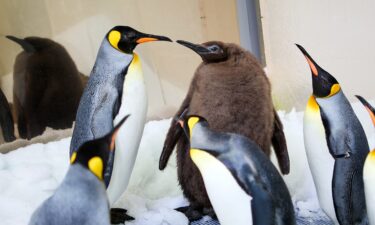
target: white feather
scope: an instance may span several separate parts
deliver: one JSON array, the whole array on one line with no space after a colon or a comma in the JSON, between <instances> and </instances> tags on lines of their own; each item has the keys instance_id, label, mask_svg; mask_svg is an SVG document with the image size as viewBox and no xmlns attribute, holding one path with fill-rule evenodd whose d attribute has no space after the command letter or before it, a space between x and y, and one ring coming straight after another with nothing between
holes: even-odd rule
<instances>
[{"instance_id":1,"label":"white feather","mask_svg":"<svg viewBox=\"0 0 375 225\"><path fill-rule=\"evenodd\" d=\"M333 201L332 192L332 180L334 164L334 160L330 154L329 151L326 139L324 127L321 118L320 111L313 108L308 105L305 110L303 123L304 127L303 129L304 133L304 141L306 153L309 165L315 185L317 193L320 206L329 217L333 220L335 224L339 224L336 217Z\"/></svg>"},{"instance_id":2,"label":"white feather","mask_svg":"<svg viewBox=\"0 0 375 225\"><path fill-rule=\"evenodd\" d=\"M125 115L130 114L130 116L122 128L120 129L116 139L115 148L115 156L111 180L107 190L110 205L113 205L127 188L137 155L139 146L141 140L146 119L147 109L147 95L141 65L138 57L135 53L133 61L130 65L125 80L123 90L121 106L118 115L115 117L114 124L117 124Z\"/></svg>"}]
</instances>

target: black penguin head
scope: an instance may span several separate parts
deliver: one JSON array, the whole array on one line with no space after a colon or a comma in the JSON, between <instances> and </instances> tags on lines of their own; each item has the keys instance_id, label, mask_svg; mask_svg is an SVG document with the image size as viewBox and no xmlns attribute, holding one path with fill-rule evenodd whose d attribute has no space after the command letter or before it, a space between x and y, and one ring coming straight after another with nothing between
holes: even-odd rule
<instances>
[{"instance_id":1,"label":"black penguin head","mask_svg":"<svg viewBox=\"0 0 375 225\"><path fill-rule=\"evenodd\" d=\"M313 95L320 98L329 97L334 95L339 92L341 88L337 80L330 74L319 66L312 58L303 47L297 44L296 45L301 51L304 55L307 61L309 66L312 73Z\"/></svg>"},{"instance_id":2,"label":"black penguin head","mask_svg":"<svg viewBox=\"0 0 375 225\"><path fill-rule=\"evenodd\" d=\"M48 48L53 47L59 46L62 47L61 45L56 42L55 42L52 40L47 38L35 37L29 37L23 38L25 39L14 37L16 36L7 35L6 38L13 41L18 44L23 48L25 52L32 53L38 52Z\"/></svg>"},{"instance_id":3,"label":"black penguin head","mask_svg":"<svg viewBox=\"0 0 375 225\"><path fill-rule=\"evenodd\" d=\"M226 49L225 45L223 42L215 41L208 42L201 44L194 44L186 41L180 40L176 42L182 45L191 49L199 55L200 55L203 61L208 63L225 61L228 57L228 53Z\"/></svg>"},{"instance_id":4,"label":"black penguin head","mask_svg":"<svg viewBox=\"0 0 375 225\"><path fill-rule=\"evenodd\" d=\"M126 120L130 116L128 115L122 119L110 133L101 138L88 141L81 145L77 152L73 153L70 160L71 164L78 163L89 170L101 180L103 180L105 168L106 168L110 152L114 150L116 136L121 126Z\"/></svg>"},{"instance_id":5,"label":"black penguin head","mask_svg":"<svg viewBox=\"0 0 375 225\"><path fill-rule=\"evenodd\" d=\"M364 106L368 112L372 121L372 122L375 127L375 110L370 103L365 100L362 96L356 95L355 95L360 101Z\"/></svg>"},{"instance_id":6,"label":"black penguin head","mask_svg":"<svg viewBox=\"0 0 375 225\"><path fill-rule=\"evenodd\" d=\"M128 54L132 54L135 47L139 44L152 41L172 41L168 37L149 34L142 33L130 27L126 26L117 26L113 28L107 33L106 38L111 45L113 47L118 50Z\"/></svg>"}]
</instances>

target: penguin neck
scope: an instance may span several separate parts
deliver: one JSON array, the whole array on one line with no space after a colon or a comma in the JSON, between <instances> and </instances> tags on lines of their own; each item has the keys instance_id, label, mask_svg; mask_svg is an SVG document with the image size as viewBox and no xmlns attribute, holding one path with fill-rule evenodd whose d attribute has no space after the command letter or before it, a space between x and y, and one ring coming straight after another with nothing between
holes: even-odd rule
<instances>
[{"instance_id":1,"label":"penguin neck","mask_svg":"<svg viewBox=\"0 0 375 225\"><path fill-rule=\"evenodd\" d=\"M228 141L229 135L222 133L212 131L207 125L197 124L193 129L191 138L190 147L196 149L214 150L217 152L225 152L228 148Z\"/></svg>"},{"instance_id":2,"label":"penguin neck","mask_svg":"<svg viewBox=\"0 0 375 225\"><path fill-rule=\"evenodd\" d=\"M319 107L327 113L332 112L332 118L338 117L334 115L343 115L349 113L354 113L354 112L351 107L350 103L342 91L341 89L338 93L330 97L324 98L322 98L316 97L316 100L319 105Z\"/></svg>"},{"instance_id":3,"label":"penguin neck","mask_svg":"<svg viewBox=\"0 0 375 225\"><path fill-rule=\"evenodd\" d=\"M91 79L100 80L104 80L108 82L115 79L117 83L119 78L123 80L126 73L129 65L133 58L133 54L127 54L115 49L110 45L106 39L104 39L100 47L93 70L90 76Z\"/></svg>"},{"instance_id":4,"label":"penguin neck","mask_svg":"<svg viewBox=\"0 0 375 225\"><path fill-rule=\"evenodd\" d=\"M76 193L83 192L91 195L92 194L96 194L92 196L96 196L102 192L105 192L105 187L103 182L98 179L95 175L86 168L85 168L81 165L76 163L71 165L65 177L60 186L56 192L56 194L60 192L60 191L66 193L67 189L71 190L75 190Z\"/></svg>"}]
</instances>

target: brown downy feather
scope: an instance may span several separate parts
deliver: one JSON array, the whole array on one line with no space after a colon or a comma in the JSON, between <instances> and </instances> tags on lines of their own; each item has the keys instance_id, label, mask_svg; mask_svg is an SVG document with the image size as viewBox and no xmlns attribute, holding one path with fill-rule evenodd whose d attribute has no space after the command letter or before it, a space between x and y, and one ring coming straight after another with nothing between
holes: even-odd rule
<instances>
[{"instance_id":1,"label":"brown downy feather","mask_svg":"<svg viewBox=\"0 0 375 225\"><path fill-rule=\"evenodd\" d=\"M237 45L219 42L209 42L202 45L207 46L213 44L217 44L227 53L228 57L225 61L212 63L206 62L202 62L198 67L192 80L188 94L176 115L178 118L184 110L188 109L188 115L199 115L206 118L213 130L221 132L228 132L241 134L256 142L267 155L270 156L271 141L275 141L274 145L279 145L275 151L284 172L289 172L289 162L284 134L283 134L281 121L279 120L272 104L270 83L259 63L254 56ZM177 142L177 154L178 176L184 195L189 199L191 204L195 206L208 208L212 207L206 192L203 181L199 171L190 158L188 141L181 129L173 120L166 138L164 148L160 160L159 169L164 168L174 147Z\"/></svg>"},{"instance_id":2,"label":"brown downy feather","mask_svg":"<svg viewBox=\"0 0 375 225\"><path fill-rule=\"evenodd\" d=\"M14 78L13 94L14 106L19 133L22 138L30 139L38 135L42 134L46 127L50 127L56 129L65 129L71 127L75 117L81 95L83 91L83 86L79 73L75 64L70 56L63 46L47 38L29 37L22 39L10 36L7 37L20 45L25 49L17 57L15 61L13 78Z\"/></svg>"}]
</instances>

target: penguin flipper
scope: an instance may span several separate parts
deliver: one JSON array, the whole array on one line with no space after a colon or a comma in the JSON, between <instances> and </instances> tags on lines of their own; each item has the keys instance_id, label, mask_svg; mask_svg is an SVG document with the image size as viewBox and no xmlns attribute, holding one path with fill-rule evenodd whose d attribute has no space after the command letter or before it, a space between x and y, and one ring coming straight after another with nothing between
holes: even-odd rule
<instances>
[{"instance_id":1,"label":"penguin flipper","mask_svg":"<svg viewBox=\"0 0 375 225\"><path fill-rule=\"evenodd\" d=\"M176 146L177 142L183 133L183 130L181 126L174 120L172 120L171 125L169 129L165 140L164 145L159 161L159 170L163 170L166 166L175 146Z\"/></svg>"},{"instance_id":2,"label":"penguin flipper","mask_svg":"<svg viewBox=\"0 0 375 225\"><path fill-rule=\"evenodd\" d=\"M282 174L287 175L285 174L289 174L290 170L290 162L288 152L285 135L284 135L282 122L281 121L275 109L274 110L274 128L272 138L272 145L276 154L279 166L281 170Z\"/></svg>"},{"instance_id":3,"label":"penguin flipper","mask_svg":"<svg viewBox=\"0 0 375 225\"><path fill-rule=\"evenodd\" d=\"M349 132L348 134L346 131L337 131L333 134L331 131L331 128L330 123L323 108L320 108L320 113L326 136L327 145L330 153L334 159L341 158L349 158L351 153L350 146L350 139L347 135L353 135Z\"/></svg>"},{"instance_id":4,"label":"penguin flipper","mask_svg":"<svg viewBox=\"0 0 375 225\"><path fill-rule=\"evenodd\" d=\"M127 215L127 211L126 209L118 208L111 208L110 213L110 218L111 224L124 224L125 221L130 221L136 219L131 216Z\"/></svg>"}]
</instances>

